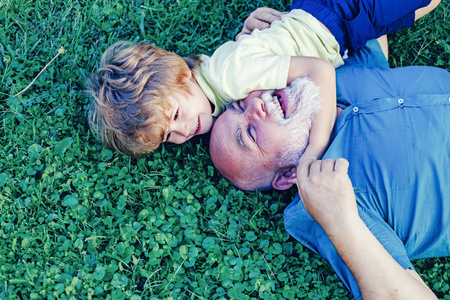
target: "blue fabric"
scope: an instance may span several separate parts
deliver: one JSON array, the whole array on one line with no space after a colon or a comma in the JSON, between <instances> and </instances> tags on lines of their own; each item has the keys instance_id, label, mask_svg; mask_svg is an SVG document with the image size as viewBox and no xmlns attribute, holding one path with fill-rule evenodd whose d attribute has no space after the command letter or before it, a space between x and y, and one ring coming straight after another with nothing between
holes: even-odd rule
<instances>
[{"instance_id":1,"label":"blue fabric","mask_svg":"<svg viewBox=\"0 0 450 300\"><path fill-rule=\"evenodd\" d=\"M294 0L290 9L302 9L311 14L324 24L334 35L340 46L340 50L341 56L347 48L351 53L363 48L367 41L395 31L403 28L407 28L413 25L416 10L429 4L432 0L412 0L398 1L376 0Z\"/></svg>"},{"instance_id":2,"label":"blue fabric","mask_svg":"<svg viewBox=\"0 0 450 300\"><path fill-rule=\"evenodd\" d=\"M450 73L443 69L432 67L418 66L390 69L384 67L382 54L378 43L370 42L361 56L350 58L343 67L337 69L337 87L338 101L345 109L338 119L332 135L333 140L323 159L345 157L349 162L349 175L354 186L360 216L371 231L401 266L413 269L410 259L450 256L450 152ZM355 297L360 297L359 287L352 275L340 258L324 231L306 212L298 195L284 212L286 229L292 236L317 253L326 258Z\"/></svg>"}]
</instances>

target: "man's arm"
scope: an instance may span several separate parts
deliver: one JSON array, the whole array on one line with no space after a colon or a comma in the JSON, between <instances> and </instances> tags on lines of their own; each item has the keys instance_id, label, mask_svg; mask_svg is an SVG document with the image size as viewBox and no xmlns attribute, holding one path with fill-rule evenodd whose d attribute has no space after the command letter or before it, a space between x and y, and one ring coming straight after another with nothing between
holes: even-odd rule
<instances>
[{"instance_id":1,"label":"man's arm","mask_svg":"<svg viewBox=\"0 0 450 300\"><path fill-rule=\"evenodd\" d=\"M348 168L348 162L344 159L333 160L329 158L323 161L310 159L300 163L297 172L298 190L303 203L307 211L326 232L337 251L356 279L364 299L437 299L430 289L426 286L417 273L411 270L405 270L398 264L373 235L359 216L355 196L351 182L347 174Z\"/></svg>"}]
</instances>

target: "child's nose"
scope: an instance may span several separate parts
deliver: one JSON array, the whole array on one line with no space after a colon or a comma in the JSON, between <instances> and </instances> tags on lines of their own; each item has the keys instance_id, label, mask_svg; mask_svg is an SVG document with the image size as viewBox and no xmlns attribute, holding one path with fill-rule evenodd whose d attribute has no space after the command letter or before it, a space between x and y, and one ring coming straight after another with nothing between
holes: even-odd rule
<instances>
[{"instance_id":1,"label":"child's nose","mask_svg":"<svg viewBox=\"0 0 450 300\"><path fill-rule=\"evenodd\" d=\"M181 126L179 126L177 131L181 136L186 137L190 134L190 129L188 124L186 123L182 123L184 124L178 124Z\"/></svg>"},{"instance_id":2,"label":"child's nose","mask_svg":"<svg viewBox=\"0 0 450 300\"><path fill-rule=\"evenodd\" d=\"M248 119L255 120L264 119L267 115L265 108L264 103L261 99L256 97L252 99L252 100L247 107L245 111L245 114Z\"/></svg>"}]
</instances>

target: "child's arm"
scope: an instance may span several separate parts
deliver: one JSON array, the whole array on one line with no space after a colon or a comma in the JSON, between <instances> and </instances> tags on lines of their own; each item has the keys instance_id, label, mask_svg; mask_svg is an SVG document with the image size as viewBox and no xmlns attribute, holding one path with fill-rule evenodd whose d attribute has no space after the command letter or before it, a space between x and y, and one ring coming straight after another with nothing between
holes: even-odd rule
<instances>
[{"instance_id":1,"label":"child's arm","mask_svg":"<svg viewBox=\"0 0 450 300\"><path fill-rule=\"evenodd\" d=\"M310 135L309 143L300 161L313 157L320 159L327 148L332 130L335 123L336 115L336 92L335 69L331 63L323 59L312 57L301 57L295 56L291 57L290 66L288 74L287 85L293 80L300 77L307 77L314 81L320 88L320 96L322 100L321 105L321 109L313 120Z\"/></svg>"},{"instance_id":2,"label":"child's arm","mask_svg":"<svg viewBox=\"0 0 450 300\"><path fill-rule=\"evenodd\" d=\"M311 157L321 158L328 146L330 135L334 125L336 116L336 97L335 74L335 69L332 64L322 59L313 57L301 57L295 56L291 58L287 82L288 85L292 80L301 77L308 77L316 83L321 88L320 93L322 100L322 107L313 121L310 133L310 139L309 144L302 157L304 159ZM240 34L250 34L256 28L268 28L273 21L273 15L278 17L284 14L271 9L269 14L262 8L252 13L244 23L244 27Z\"/></svg>"}]
</instances>

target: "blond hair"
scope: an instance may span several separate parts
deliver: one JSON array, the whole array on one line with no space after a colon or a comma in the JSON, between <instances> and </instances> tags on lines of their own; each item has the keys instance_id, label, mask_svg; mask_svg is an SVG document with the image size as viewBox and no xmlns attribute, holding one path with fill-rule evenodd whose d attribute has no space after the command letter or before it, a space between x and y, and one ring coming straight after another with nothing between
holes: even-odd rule
<instances>
[{"instance_id":1,"label":"blond hair","mask_svg":"<svg viewBox=\"0 0 450 300\"><path fill-rule=\"evenodd\" d=\"M186 80L199 62L198 57L183 58L175 54L151 45L143 43L133 43L121 41L109 47L102 56L99 69L86 80L87 93L91 95L93 99L90 106L88 117L90 127L96 137L100 139L106 147L134 157L141 157L155 150L163 141L169 119L168 112L171 108L167 98L171 95L185 91L187 92Z\"/></svg>"}]
</instances>

